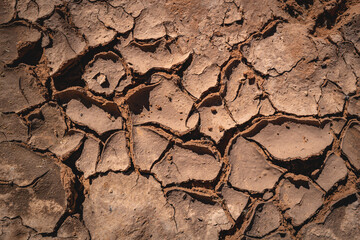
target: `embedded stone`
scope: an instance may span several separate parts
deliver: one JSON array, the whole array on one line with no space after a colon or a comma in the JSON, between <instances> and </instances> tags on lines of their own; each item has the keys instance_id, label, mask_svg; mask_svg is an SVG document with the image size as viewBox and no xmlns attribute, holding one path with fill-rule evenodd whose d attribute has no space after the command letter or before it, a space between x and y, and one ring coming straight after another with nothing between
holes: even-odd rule
<instances>
[{"instance_id":1,"label":"embedded stone","mask_svg":"<svg viewBox=\"0 0 360 240\"><path fill-rule=\"evenodd\" d=\"M108 95L113 93L119 82L123 77L125 75L125 71L121 62L118 56L112 52L108 52L106 53L101 53L97 54L91 62L86 66L85 71L82 77L86 82L90 90L91 90L97 93L104 94Z\"/></svg>"}]
</instances>

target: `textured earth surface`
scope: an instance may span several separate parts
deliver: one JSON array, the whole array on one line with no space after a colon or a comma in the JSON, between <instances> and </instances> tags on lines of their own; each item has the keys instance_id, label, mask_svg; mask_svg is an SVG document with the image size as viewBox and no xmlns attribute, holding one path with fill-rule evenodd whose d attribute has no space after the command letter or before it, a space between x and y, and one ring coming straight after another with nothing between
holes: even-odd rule
<instances>
[{"instance_id":1,"label":"textured earth surface","mask_svg":"<svg viewBox=\"0 0 360 240\"><path fill-rule=\"evenodd\" d=\"M0 0L0 240L78 239L83 240L148 239L192 239L341 240L360 240L360 0L127 0Z\"/></svg>"}]
</instances>

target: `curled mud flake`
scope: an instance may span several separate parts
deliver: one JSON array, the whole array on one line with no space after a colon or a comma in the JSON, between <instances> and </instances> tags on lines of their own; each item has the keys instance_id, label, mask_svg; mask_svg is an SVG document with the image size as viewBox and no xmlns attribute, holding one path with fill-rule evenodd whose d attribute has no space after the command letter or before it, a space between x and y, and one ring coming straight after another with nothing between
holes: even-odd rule
<instances>
[{"instance_id":1,"label":"curled mud flake","mask_svg":"<svg viewBox=\"0 0 360 240\"><path fill-rule=\"evenodd\" d=\"M210 88L216 86L218 82L218 77L220 74L220 68L217 64L212 61L215 60L207 57L208 56L203 56L195 55L190 65L186 71L185 71L183 76L182 83L186 90L194 97L200 98L201 94Z\"/></svg>"},{"instance_id":2,"label":"curled mud flake","mask_svg":"<svg viewBox=\"0 0 360 240\"><path fill-rule=\"evenodd\" d=\"M83 1L79 3L74 2L69 4L69 9L72 20L75 25L79 30L83 34L87 40L90 47L94 47L100 45L104 45L108 43L114 39L116 35L116 31L107 27L99 18L103 18L106 22L108 20L104 14L107 10L107 2L96 2L92 3L87 1ZM116 11L112 11L110 14L116 13ZM84 21L84 16L86 16L86 21ZM109 18L117 16L110 16L109 14ZM100 17L100 12L102 13ZM121 23L119 21L119 26Z\"/></svg>"},{"instance_id":3,"label":"curled mud flake","mask_svg":"<svg viewBox=\"0 0 360 240\"><path fill-rule=\"evenodd\" d=\"M359 171L360 169L360 141L359 143L360 135L360 125L356 122L355 122L348 128L342 141L341 146L342 150L349 160L352 165Z\"/></svg>"},{"instance_id":4,"label":"curled mud flake","mask_svg":"<svg viewBox=\"0 0 360 240\"><path fill-rule=\"evenodd\" d=\"M38 86L35 78L32 74L28 66L22 64L18 67L14 68L3 68L0 65L0 112L17 112L22 110L39 104L45 101L45 98L42 96L40 87Z\"/></svg>"},{"instance_id":5,"label":"curled mud flake","mask_svg":"<svg viewBox=\"0 0 360 240\"><path fill-rule=\"evenodd\" d=\"M225 201L225 205L226 205L231 215L234 220L238 219L245 209L246 206L249 200L249 196L241 192L235 190L227 186L226 186L222 188L221 193Z\"/></svg>"},{"instance_id":6,"label":"curled mud flake","mask_svg":"<svg viewBox=\"0 0 360 240\"><path fill-rule=\"evenodd\" d=\"M13 17L15 13L14 9L15 11L16 0L4 0L0 2L0 24L3 24L9 22Z\"/></svg>"},{"instance_id":7,"label":"curled mud flake","mask_svg":"<svg viewBox=\"0 0 360 240\"><path fill-rule=\"evenodd\" d=\"M7 141L17 141L26 142L28 138L28 129L27 127L16 114L4 114L0 113L0 142Z\"/></svg>"},{"instance_id":8,"label":"curled mud flake","mask_svg":"<svg viewBox=\"0 0 360 240\"><path fill-rule=\"evenodd\" d=\"M347 108L348 113L352 115L356 115L356 116L360 117L360 102L359 98L360 98L359 96L355 97L351 97L349 101L349 104Z\"/></svg>"},{"instance_id":9,"label":"curled mud flake","mask_svg":"<svg viewBox=\"0 0 360 240\"><path fill-rule=\"evenodd\" d=\"M123 171L127 170L130 166L130 160L129 151L127 147L125 132L123 131L119 131L110 136L108 140L106 141L103 152L102 152L100 160L96 167L96 172L106 172L110 170L113 171Z\"/></svg>"},{"instance_id":10,"label":"curled mud flake","mask_svg":"<svg viewBox=\"0 0 360 240\"><path fill-rule=\"evenodd\" d=\"M305 240L322 239L357 239L360 233L360 224L358 220L360 217L360 205L359 196L353 195L345 199L340 200L346 202L335 208L331 209L323 223L312 223L308 225L301 229L300 233L301 238Z\"/></svg>"},{"instance_id":11,"label":"curled mud flake","mask_svg":"<svg viewBox=\"0 0 360 240\"><path fill-rule=\"evenodd\" d=\"M1 26L0 29L0 62L7 64L13 63L16 60L22 57L29 51L34 48L35 44L39 41L41 37L41 33L37 30L31 27L21 25L14 24L14 23L8 26Z\"/></svg>"},{"instance_id":12,"label":"curled mud flake","mask_svg":"<svg viewBox=\"0 0 360 240\"><path fill-rule=\"evenodd\" d=\"M232 119L228 112L225 110L223 102L219 96L214 96L205 100L202 104L198 109L200 116L200 132L201 132L209 136L218 143L222 137L227 129L235 127L236 123Z\"/></svg>"},{"instance_id":13,"label":"curled mud flake","mask_svg":"<svg viewBox=\"0 0 360 240\"><path fill-rule=\"evenodd\" d=\"M279 160L287 161L293 159L305 159L314 156L320 155L324 150L327 147L333 142L333 137L330 128L330 124L326 124L323 128L309 125L292 122L285 122L280 125L276 125L272 123L267 124L261 131L251 138L259 143L267 149L273 157Z\"/></svg>"},{"instance_id":14,"label":"curled mud flake","mask_svg":"<svg viewBox=\"0 0 360 240\"><path fill-rule=\"evenodd\" d=\"M52 42L52 46L44 49L44 56L46 57L50 75L56 74L61 70L72 63L79 55L85 51L86 45L85 41L70 25L59 13L55 12L50 18L44 21L44 25L48 28L53 29Z\"/></svg>"},{"instance_id":15,"label":"curled mud flake","mask_svg":"<svg viewBox=\"0 0 360 240\"><path fill-rule=\"evenodd\" d=\"M96 165L98 161L100 154L100 141L92 137L88 136L85 141L83 149L79 158L80 159L77 159L75 164L78 170L82 172L83 172L84 176L86 179L90 176L96 173Z\"/></svg>"},{"instance_id":16,"label":"curled mud flake","mask_svg":"<svg viewBox=\"0 0 360 240\"><path fill-rule=\"evenodd\" d=\"M228 153L229 162L231 165L231 169L229 177L229 181L232 186L240 189L250 191L263 192L264 190L273 188L275 184L278 180L282 173L281 171L267 163L266 157L263 153L259 152L259 150L254 144L249 142L242 137L238 135L231 143L230 151Z\"/></svg>"},{"instance_id":17,"label":"curled mud flake","mask_svg":"<svg viewBox=\"0 0 360 240\"><path fill-rule=\"evenodd\" d=\"M152 122L160 124L180 134L186 133L191 130L193 126L187 126L187 118L194 104L193 100L186 94L181 91L172 81L162 77L162 81L158 84L154 86L142 89L128 97L127 102L131 110L132 120L134 124L140 124ZM156 106L162 106L160 108Z\"/></svg>"},{"instance_id":18,"label":"curled mud flake","mask_svg":"<svg viewBox=\"0 0 360 240\"><path fill-rule=\"evenodd\" d=\"M339 88L334 84L328 81L324 87L322 87L322 94L319 101L319 115L322 116L329 114L336 114L342 112L343 110L344 105L345 101L345 96Z\"/></svg>"},{"instance_id":19,"label":"curled mud flake","mask_svg":"<svg viewBox=\"0 0 360 240\"><path fill-rule=\"evenodd\" d=\"M300 61L305 57L311 57L313 53L316 49L312 41L307 37L307 31L308 31L304 25L296 24L281 24L276 27L276 32L271 36L267 38L258 40L253 40L248 48L244 50L244 55L254 68L264 74L275 75L290 71ZM276 48L276 52L272 50Z\"/></svg>"},{"instance_id":20,"label":"curled mud flake","mask_svg":"<svg viewBox=\"0 0 360 240\"><path fill-rule=\"evenodd\" d=\"M46 104L31 115L30 130L31 138L30 136L29 144L36 148L44 150L48 149L55 146L60 143L61 139L65 136L66 130L67 128L63 117L60 108L56 105Z\"/></svg>"},{"instance_id":21,"label":"curled mud flake","mask_svg":"<svg viewBox=\"0 0 360 240\"><path fill-rule=\"evenodd\" d=\"M80 219L80 216L78 214L71 216L67 217L60 227L57 232L57 237L68 239L66 238L72 239L72 238L84 240L89 240L90 238L88 231Z\"/></svg>"},{"instance_id":22,"label":"curled mud flake","mask_svg":"<svg viewBox=\"0 0 360 240\"><path fill-rule=\"evenodd\" d=\"M160 162L156 163L152 169L152 171L162 183L163 185L167 185L172 183L176 183L176 184L195 180L202 181L211 181L215 179L218 175L222 165L219 161L215 156L210 154L209 150L206 152L188 149L175 145L164 157Z\"/></svg>"},{"instance_id":23,"label":"curled mud flake","mask_svg":"<svg viewBox=\"0 0 360 240\"><path fill-rule=\"evenodd\" d=\"M253 237L259 237L257 238L263 237L271 232L275 231L280 225L281 223L281 216L280 212L277 208L273 203L274 202L269 202L265 203L262 203L257 206L253 217L247 232L246 231L246 235Z\"/></svg>"},{"instance_id":24,"label":"curled mud flake","mask_svg":"<svg viewBox=\"0 0 360 240\"><path fill-rule=\"evenodd\" d=\"M322 206L323 202L323 193L314 186L312 182L303 181L294 183L285 178L280 185L279 192L279 199L281 206L282 210L285 211L284 216L290 219L292 224L295 226L300 226L318 210Z\"/></svg>"},{"instance_id":25,"label":"curled mud flake","mask_svg":"<svg viewBox=\"0 0 360 240\"><path fill-rule=\"evenodd\" d=\"M4 218L0 220L0 225L1 233L0 235L2 239L7 240L15 239L20 240L28 240L35 232L34 230L23 225L21 219L19 218L12 219L8 218Z\"/></svg>"},{"instance_id":26,"label":"curled mud flake","mask_svg":"<svg viewBox=\"0 0 360 240\"><path fill-rule=\"evenodd\" d=\"M74 131L68 131L62 139L57 142L57 144L50 147L49 150L55 154L58 158L62 160L66 160L72 153L79 149L79 148L82 143L84 138L84 134L82 132Z\"/></svg>"},{"instance_id":27,"label":"curled mud flake","mask_svg":"<svg viewBox=\"0 0 360 240\"><path fill-rule=\"evenodd\" d=\"M138 73L142 75L146 74L149 70L154 69L170 69L175 66L183 63L190 57L190 52L185 52L181 49L174 43L168 44L164 41L160 41L159 43L149 49L142 48L134 43L130 43L127 45L122 45L118 44L115 48L119 50L127 63Z\"/></svg>"},{"instance_id":28,"label":"curled mud flake","mask_svg":"<svg viewBox=\"0 0 360 240\"><path fill-rule=\"evenodd\" d=\"M197 239L195 240L205 239L212 240L219 239L219 232L222 230L228 230L231 226L231 222L230 222L221 206L217 203L211 203L207 204L194 198L187 193L175 190L170 192L167 197L168 201L174 208L174 220L175 220L178 233L177 235L179 239Z\"/></svg>"},{"instance_id":29,"label":"curled mud flake","mask_svg":"<svg viewBox=\"0 0 360 240\"><path fill-rule=\"evenodd\" d=\"M41 18L48 16L52 13L55 7L55 6L59 5L63 3L63 0L54 0L50 1L44 0L18 0L16 6L16 8L18 12L18 16L21 18L26 19L32 22L34 22Z\"/></svg>"},{"instance_id":30,"label":"curled mud flake","mask_svg":"<svg viewBox=\"0 0 360 240\"><path fill-rule=\"evenodd\" d=\"M139 126L133 127L133 142L134 160L134 164L138 166L142 170L146 171L150 171L151 167L156 160L158 160L167 147L169 142L166 138L162 136L155 131L150 128Z\"/></svg>"},{"instance_id":31,"label":"curled mud flake","mask_svg":"<svg viewBox=\"0 0 360 240\"><path fill-rule=\"evenodd\" d=\"M113 130L117 130L122 129L122 118L120 117L115 118L106 112L102 109L93 104L85 105L80 101L75 99L73 99L67 104L66 113L70 118L73 121L78 124L86 126L95 131L100 135L106 132Z\"/></svg>"},{"instance_id":32,"label":"curled mud flake","mask_svg":"<svg viewBox=\"0 0 360 240\"><path fill-rule=\"evenodd\" d=\"M177 230L176 229L176 224L173 218L174 210L167 202L163 194L160 184L154 180L151 176L147 178L143 176L133 173L129 175L110 173L105 176L101 176L95 179L90 186L89 193L86 197L84 204L84 213L83 217L86 227L88 228L93 239L102 239L104 235L111 239L172 239L176 239Z\"/></svg>"},{"instance_id":33,"label":"curled mud flake","mask_svg":"<svg viewBox=\"0 0 360 240\"><path fill-rule=\"evenodd\" d=\"M316 181L325 191L329 191L336 183L346 178L348 174L347 168L344 160L340 157L334 154L330 154L326 159L324 167L319 175L316 180Z\"/></svg>"},{"instance_id":34,"label":"curled mud flake","mask_svg":"<svg viewBox=\"0 0 360 240\"><path fill-rule=\"evenodd\" d=\"M13 218L18 216L21 217L23 224L32 228L39 232L52 232L60 218L62 217L66 210L68 205L68 192L66 188L70 186L71 177L64 177L64 173L69 171L66 166L55 164L53 159L51 159L46 156L39 155L15 143L0 143L1 160L4 161L1 165L10 167L7 171L2 174L1 179L8 182L12 182L17 185L0 185L0 218L6 217Z\"/></svg>"},{"instance_id":35,"label":"curled mud flake","mask_svg":"<svg viewBox=\"0 0 360 240\"><path fill-rule=\"evenodd\" d=\"M112 52L105 53L101 53L95 56L92 62L91 62L86 66L85 71L82 77L88 85L89 89L97 93L104 94L108 95L113 93L119 82L125 75L125 71L121 62L118 56Z\"/></svg>"}]
</instances>

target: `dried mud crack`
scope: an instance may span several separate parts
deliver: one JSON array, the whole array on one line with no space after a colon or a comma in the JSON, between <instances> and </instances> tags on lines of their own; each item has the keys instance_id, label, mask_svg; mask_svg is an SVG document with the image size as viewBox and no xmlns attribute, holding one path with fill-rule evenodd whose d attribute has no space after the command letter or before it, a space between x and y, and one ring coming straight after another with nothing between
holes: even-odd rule
<instances>
[{"instance_id":1,"label":"dried mud crack","mask_svg":"<svg viewBox=\"0 0 360 240\"><path fill-rule=\"evenodd\" d=\"M0 240L66 239L93 240L122 239L222 239L312 240L319 239L347 240L360 238L360 0L269 0L265 1L225 0L164 0L158 1L136 0L79 1L61 0L0 0Z\"/></svg>"}]
</instances>

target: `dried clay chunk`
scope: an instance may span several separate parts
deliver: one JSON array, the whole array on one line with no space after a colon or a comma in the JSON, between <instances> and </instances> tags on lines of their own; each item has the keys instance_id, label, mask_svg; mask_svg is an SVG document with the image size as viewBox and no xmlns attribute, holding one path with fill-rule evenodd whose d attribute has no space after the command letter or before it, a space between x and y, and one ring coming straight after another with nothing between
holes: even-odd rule
<instances>
[{"instance_id":1,"label":"dried clay chunk","mask_svg":"<svg viewBox=\"0 0 360 240\"><path fill-rule=\"evenodd\" d=\"M238 135L231 143L231 148L228 154L229 161L231 166L229 181L231 185L239 189L261 192L267 189L271 189L275 184L278 180L282 173L282 172L268 163L264 154L259 152L259 150L253 143L249 142L242 137Z\"/></svg>"},{"instance_id":2,"label":"dried clay chunk","mask_svg":"<svg viewBox=\"0 0 360 240\"><path fill-rule=\"evenodd\" d=\"M262 203L257 206L250 226L248 232L247 230L246 235L254 237L262 237L275 230L280 226L281 222L281 216L280 212L277 208L273 203L274 202L268 202L266 203Z\"/></svg>"},{"instance_id":3,"label":"dried clay chunk","mask_svg":"<svg viewBox=\"0 0 360 240\"><path fill-rule=\"evenodd\" d=\"M45 99L42 95L39 87L36 82L35 78L32 74L32 72L28 66L21 64L15 68L5 68L0 62L0 112L17 112L24 109L37 105L45 101Z\"/></svg>"},{"instance_id":4,"label":"dried clay chunk","mask_svg":"<svg viewBox=\"0 0 360 240\"><path fill-rule=\"evenodd\" d=\"M214 180L217 176L221 168L221 164L217 158L208 151L198 150L195 151L175 145L166 155L162 160L154 165L152 172L156 174L157 178L161 181L163 185L167 185L171 183L179 183L194 180L209 181Z\"/></svg>"},{"instance_id":5,"label":"dried clay chunk","mask_svg":"<svg viewBox=\"0 0 360 240\"><path fill-rule=\"evenodd\" d=\"M241 192L235 190L229 187L226 186L222 189L221 193L225 201L225 203L233 219L235 220L241 215L247 204L249 200L249 197L245 194Z\"/></svg>"},{"instance_id":6,"label":"dried clay chunk","mask_svg":"<svg viewBox=\"0 0 360 240\"><path fill-rule=\"evenodd\" d=\"M304 159L321 154L327 146L331 144L333 140L332 134L330 128L330 124L325 125L323 128L309 125L291 122L286 122L280 125L277 125L270 123L266 126L258 133L251 138L259 143L269 151L271 155L280 160L289 160L299 158Z\"/></svg>"},{"instance_id":7,"label":"dried clay chunk","mask_svg":"<svg viewBox=\"0 0 360 240\"><path fill-rule=\"evenodd\" d=\"M130 166L130 158L128 149L126 141L126 136L124 131L118 131L109 137L106 142L99 162L97 165L96 170L98 172L105 172L110 170L115 171L123 171L127 170Z\"/></svg>"},{"instance_id":8,"label":"dried clay chunk","mask_svg":"<svg viewBox=\"0 0 360 240\"><path fill-rule=\"evenodd\" d=\"M359 197L355 195L351 195L344 199L342 199L337 203L346 202L346 204L335 204L335 207L332 207L325 220L323 223L312 223L305 226L301 231L302 235L302 239L306 240L321 239L358 239L360 232L360 224L359 220L360 216L360 204Z\"/></svg>"},{"instance_id":9,"label":"dried clay chunk","mask_svg":"<svg viewBox=\"0 0 360 240\"><path fill-rule=\"evenodd\" d=\"M163 194L160 184L154 180L152 176L148 178L133 173L129 175L125 175L121 173L114 173L110 172L109 174L95 178L90 186L88 195L87 195L83 204L84 208L83 219L93 239L101 239L105 236L110 239L176 239L176 226L173 217L174 211L170 204L168 204Z\"/></svg>"},{"instance_id":10,"label":"dried clay chunk","mask_svg":"<svg viewBox=\"0 0 360 240\"><path fill-rule=\"evenodd\" d=\"M98 159L100 155L100 141L92 137L88 136L84 142L84 144L83 149L79 158L76 162L75 164L78 170L84 173L84 177L87 178L92 175L95 174L96 170L96 165L98 161Z\"/></svg>"},{"instance_id":11,"label":"dried clay chunk","mask_svg":"<svg viewBox=\"0 0 360 240\"><path fill-rule=\"evenodd\" d=\"M67 104L66 113L70 118L70 119L76 123L86 126L95 131L100 135L111 130L122 129L122 117L115 118L113 117L102 109L93 104L85 105L80 100L73 99Z\"/></svg>"},{"instance_id":12,"label":"dried clay chunk","mask_svg":"<svg viewBox=\"0 0 360 240\"><path fill-rule=\"evenodd\" d=\"M154 86L144 88L139 90L127 99L132 114L133 124L141 124L151 122L159 123L179 133L184 133L195 127L198 121L198 115L194 115L188 119L187 118L192 108L194 103L191 98L180 90L172 81L160 76L161 81Z\"/></svg>"},{"instance_id":13,"label":"dried clay chunk","mask_svg":"<svg viewBox=\"0 0 360 240\"><path fill-rule=\"evenodd\" d=\"M55 164L55 161L47 156L39 155L24 147L15 143L0 143L0 157L1 165L6 167L6 171L1 173L1 180L12 182L17 185L0 184L0 218L6 217L10 218L21 217L23 224L39 232L52 232L58 222L67 210L67 202L69 190L64 186L70 186L71 172L65 165Z\"/></svg>"},{"instance_id":14,"label":"dried clay chunk","mask_svg":"<svg viewBox=\"0 0 360 240\"><path fill-rule=\"evenodd\" d=\"M341 146L342 150L348 158L351 164L358 170L360 170L360 140L359 142L360 135L360 126L357 122L350 125L350 126L345 133Z\"/></svg>"},{"instance_id":15,"label":"dried clay chunk","mask_svg":"<svg viewBox=\"0 0 360 240\"><path fill-rule=\"evenodd\" d=\"M139 126L133 127L133 138L134 160L136 165L142 170L150 171L150 169L154 162L159 159L162 154L166 148L168 144L168 140L164 137L160 135L152 129L150 128Z\"/></svg>"},{"instance_id":16,"label":"dried clay chunk","mask_svg":"<svg viewBox=\"0 0 360 240\"><path fill-rule=\"evenodd\" d=\"M296 184L301 186L295 186L290 180L286 179L281 183L279 193L280 203L282 207L285 212L284 216L290 219L294 226L298 226L302 224L315 213L317 209L321 207L323 203L322 199L323 193L319 190L310 182L300 182Z\"/></svg>"},{"instance_id":17,"label":"dried clay chunk","mask_svg":"<svg viewBox=\"0 0 360 240\"><path fill-rule=\"evenodd\" d=\"M85 71L82 77L88 85L89 89L95 92L105 94L112 94L117 86L121 78L125 75L125 71L121 62L116 54L112 52L108 52L104 53L100 53L95 56L92 62L91 62L86 66Z\"/></svg>"}]
</instances>

